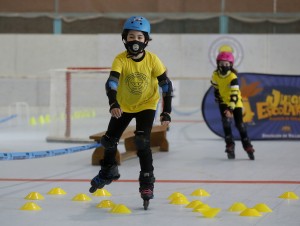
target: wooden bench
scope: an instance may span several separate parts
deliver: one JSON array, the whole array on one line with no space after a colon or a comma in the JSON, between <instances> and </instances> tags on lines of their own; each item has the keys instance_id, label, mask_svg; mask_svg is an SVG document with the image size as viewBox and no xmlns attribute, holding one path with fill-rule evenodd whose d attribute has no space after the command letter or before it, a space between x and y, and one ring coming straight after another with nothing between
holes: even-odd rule
<instances>
[{"instance_id":1,"label":"wooden bench","mask_svg":"<svg viewBox=\"0 0 300 226\"><path fill-rule=\"evenodd\" d=\"M116 159L119 165L120 165L122 161L135 157L137 152L134 140L135 133L135 126L129 126L124 132L121 137L119 141L124 141L125 151L126 152L120 153L118 149L116 156ZM152 152L153 153L161 151L162 152L167 152L169 149L169 144L166 137L167 127L168 126L155 125L152 129L151 134L150 145ZM104 155L104 149L101 145L100 147L96 148L93 153L92 156L92 165L98 165L100 164L100 160L103 159ZM101 137L106 133L102 132L90 136L89 138L97 142L101 141Z\"/></svg>"}]
</instances>

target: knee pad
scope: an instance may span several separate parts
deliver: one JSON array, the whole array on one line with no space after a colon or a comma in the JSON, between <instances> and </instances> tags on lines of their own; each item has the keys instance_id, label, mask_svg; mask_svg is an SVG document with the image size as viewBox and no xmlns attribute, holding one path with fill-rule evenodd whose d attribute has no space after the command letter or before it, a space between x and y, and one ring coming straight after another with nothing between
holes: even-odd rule
<instances>
[{"instance_id":1,"label":"knee pad","mask_svg":"<svg viewBox=\"0 0 300 226\"><path fill-rule=\"evenodd\" d=\"M149 139L145 137L144 131L139 131L135 132L135 143L137 150L149 150L150 148L150 141Z\"/></svg>"},{"instance_id":2,"label":"knee pad","mask_svg":"<svg viewBox=\"0 0 300 226\"><path fill-rule=\"evenodd\" d=\"M118 139L113 137L109 137L106 135L105 135L101 137L101 141L100 142L101 144L104 148L109 150L116 149L118 144Z\"/></svg>"}]
</instances>

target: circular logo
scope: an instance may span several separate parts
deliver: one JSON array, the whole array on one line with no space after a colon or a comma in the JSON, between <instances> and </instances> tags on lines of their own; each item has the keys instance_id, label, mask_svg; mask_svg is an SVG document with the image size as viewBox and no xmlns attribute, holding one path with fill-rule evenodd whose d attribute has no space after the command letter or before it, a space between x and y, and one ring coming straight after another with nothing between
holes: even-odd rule
<instances>
[{"instance_id":1,"label":"circular logo","mask_svg":"<svg viewBox=\"0 0 300 226\"><path fill-rule=\"evenodd\" d=\"M222 52L232 52L232 55L233 53L235 59L234 66L237 68L241 63L244 55L242 45L235 39L231 37L224 36L219 38L214 41L213 42L209 49L209 58L211 63L214 67L218 66L216 64L216 59L219 53Z\"/></svg>"},{"instance_id":2,"label":"circular logo","mask_svg":"<svg viewBox=\"0 0 300 226\"><path fill-rule=\"evenodd\" d=\"M139 45L138 44L134 44L132 47L134 51L138 51L139 49Z\"/></svg>"},{"instance_id":3,"label":"circular logo","mask_svg":"<svg viewBox=\"0 0 300 226\"><path fill-rule=\"evenodd\" d=\"M127 76L126 80L127 86L129 89L130 93L134 94L135 95L139 95L143 93L146 89L148 85L147 78L147 76L143 74L139 73L134 73L128 76Z\"/></svg>"}]
</instances>

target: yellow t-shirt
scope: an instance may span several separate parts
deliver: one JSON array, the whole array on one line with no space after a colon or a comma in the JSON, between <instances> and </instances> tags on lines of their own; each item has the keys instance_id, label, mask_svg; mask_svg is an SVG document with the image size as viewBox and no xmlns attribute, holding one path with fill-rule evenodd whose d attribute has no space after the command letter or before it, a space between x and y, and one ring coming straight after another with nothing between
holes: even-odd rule
<instances>
[{"instance_id":1,"label":"yellow t-shirt","mask_svg":"<svg viewBox=\"0 0 300 226\"><path fill-rule=\"evenodd\" d=\"M163 74L167 70L163 64L157 56L151 52L145 51L145 55L143 60L139 62L136 62L130 58L127 57L127 50L117 55L113 62L111 70L120 73L119 82L117 90L117 100L123 112L133 113L138 112L145 110L150 109L156 110L159 99L159 89L157 77Z\"/></svg>"},{"instance_id":2,"label":"yellow t-shirt","mask_svg":"<svg viewBox=\"0 0 300 226\"><path fill-rule=\"evenodd\" d=\"M214 87L219 90L220 95L224 104L233 108L238 107L243 107L242 99L241 94L239 87L239 85L231 85L231 81L235 79L237 79L237 75L235 73L231 72L224 76L220 75L218 71L214 71L211 82ZM230 101L231 99L231 95L236 95L238 99L236 103Z\"/></svg>"}]
</instances>

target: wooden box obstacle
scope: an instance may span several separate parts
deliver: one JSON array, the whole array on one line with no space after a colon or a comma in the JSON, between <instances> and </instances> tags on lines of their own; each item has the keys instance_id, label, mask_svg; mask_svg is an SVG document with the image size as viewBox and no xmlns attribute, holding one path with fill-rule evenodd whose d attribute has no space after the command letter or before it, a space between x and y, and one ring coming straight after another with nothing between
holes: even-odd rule
<instances>
[{"instance_id":1,"label":"wooden box obstacle","mask_svg":"<svg viewBox=\"0 0 300 226\"><path fill-rule=\"evenodd\" d=\"M120 165L122 161L132 158L136 156L137 152L134 140L135 133L135 126L129 126L124 132L121 137L119 141L124 141L125 150L126 151L122 153L118 150L116 155L116 159L119 165ZM162 152L167 152L169 149L169 144L166 137L167 128L169 128L166 126L156 125L152 127L150 145L152 152L153 153L161 151ZM92 155L92 165L100 165L100 160L103 159L104 155L104 148L101 146L95 149ZM97 142L100 142L101 138L105 133L105 130L104 132L98 133L90 136L89 138Z\"/></svg>"}]
</instances>

